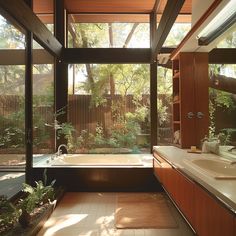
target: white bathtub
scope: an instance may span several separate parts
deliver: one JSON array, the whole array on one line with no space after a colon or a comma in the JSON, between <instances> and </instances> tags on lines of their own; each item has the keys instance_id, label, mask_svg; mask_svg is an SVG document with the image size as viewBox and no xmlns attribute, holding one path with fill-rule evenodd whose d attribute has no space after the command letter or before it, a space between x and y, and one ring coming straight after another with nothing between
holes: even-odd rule
<instances>
[{"instance_id":1,"label":"white bathtub","mask_svg":"<svg viewBox=\"0 0 236 236\"><path fill-rule=\"evenodd\" d=\"M148 157L150 158L151 154L65 154L58 157L50 164L53 166L85 166L89 165L104 166L104 165L111 166L142 166L143 164L143 160Z\"/></svg>"}]
</instances>

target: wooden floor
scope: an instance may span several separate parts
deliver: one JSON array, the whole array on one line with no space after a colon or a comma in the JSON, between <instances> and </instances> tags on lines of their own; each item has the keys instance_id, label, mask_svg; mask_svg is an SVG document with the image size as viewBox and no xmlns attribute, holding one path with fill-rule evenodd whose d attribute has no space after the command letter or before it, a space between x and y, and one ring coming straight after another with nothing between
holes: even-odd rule
<instances>
[{"instance_id":1,"label":"wooden floor","mask_svg":"<svg viewBox=\"0 0 236 236\"><path fill-rule=\"evenodd\" d=\"M25 181L25 173L23 172L0 172L0 193L1 195L5 195L9 198L10 198L16 194L22 189L22 185Z\"/></svg>"},{"instance_id":2,"label":"wooden floor","mask_svg":"<svg viewBox=\"0 0 236 236\"><path fill-rule=\"evenodd\" d=\"M195 235L169 200L168 203L170 204L171 210L178 223L179 227L176 229L133 229L117 230L114 226L114 215L116 204L117 193L88 193L70 192L65 195L49 219L45 224L43 229L39 232L38 236L190 236Z\"/></svg>"}]
</instances>

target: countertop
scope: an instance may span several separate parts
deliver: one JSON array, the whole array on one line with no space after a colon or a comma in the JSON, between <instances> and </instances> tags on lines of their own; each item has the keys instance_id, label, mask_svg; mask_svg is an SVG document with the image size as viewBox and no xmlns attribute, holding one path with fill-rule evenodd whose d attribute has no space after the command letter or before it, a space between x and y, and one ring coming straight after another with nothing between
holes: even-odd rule
<instances>
[{"instance_id":1,"label":"countertop","mask_svg":"<svg viewBox=\"0 0 236 236\"><path fill-rule=\"evenodd\" d=\"M186 149L182 149L172 146L153 146L153 150L162 157L168 162L175 168L180 171L192 180L196 182L202 186L211 193L223 203L229 209L236 214L236 179L231 180L225 179L216 179L211 175L205 171L201 171L201 169L195 167L191 162L191 160L202 158L211 159L222 158L214 154L209 154L203 153L199 154L193 153L188 153Z\"/></svg>"}]
</instances>

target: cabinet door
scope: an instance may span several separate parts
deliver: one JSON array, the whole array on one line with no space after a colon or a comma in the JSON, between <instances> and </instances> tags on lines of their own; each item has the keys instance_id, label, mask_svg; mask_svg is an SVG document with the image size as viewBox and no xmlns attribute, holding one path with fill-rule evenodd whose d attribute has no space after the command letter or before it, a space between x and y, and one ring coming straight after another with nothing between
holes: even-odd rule
<instances>
[{"instance_id":1,"label":"cabinet door","mask_svg":"<svg viewBox=\"0 0 236 236\"><path fill-rule=\"evenodd\" d=\"M154 169L154 173L159 180L162 184L163 186L173 198L174 194L175 195L176 188L177 188L176 184L176 180L173 176L173 171L174 171L171 165L158 155L159 154L154 153L154 159L153 163Z\"/></svg>"},{"instance_id":2,"label":"cabinet door","mask_svg":"<svg viewBox=\"0 0 236 236\"><path fill-rule=\"evenodd\" d=\"M194 192L194 186L195 184L180 173L178 171L174 170L176 172L175 175L177 182L178 191L176 191L175 199L176 201L177 206L178 205L182 212L188 220L190 224L194 227L194 199L195 201Z\"/></svg>"},{"instance_id":3,"label":"cabinet door","mask_svg":"<svg viewBox=\"0 0 236 236\"><path fill-rule=\"evenodd\" d=\"M194 84L194 53L180 53L179 57L180 69L180 89L181 109L180 113L181 129L181 147L184 148L188 148L192 145L196 145L195 131L195 98L194 94L195 89ZM189 114L192 112L194 115L193 117L189 116Z\"/></svg>"},{"instance_id":4,"label":"cabinet door","mask_svg":"<svg viewBox=\"0 0 236 236\"><path fill-rule=\"evenodd\" d=\"M162 170L161 165L156 158L153 158L153 168L154 174L161 184L163 181Z\"/></svg>"},{"instance_id":5,"label":"cabinet door","mask_svg":"<svg viewBox=\"0 0 236 236\"><path fill-rule=\"evenodd\" d=\"M234 216L226 209L222 206L214 199L210 196L202 189L196 185L195 185L194 189L195 193L195 223L194 223L196 227L195 228L197 232L197 235L202 236L210 236L208 235L220 236L225 235L229 236L233 236L234 234Z\"/></svg>"},{"instance_id":6,"label":"cabinet door","mask_svg":"<svg viewBox=\"0 0 236 236\"><path fill-rule=\"evenodd\" d=\"M195 109L196 119L195 117L196 127L195 134L197 142L196 145L200 147L200 140L204 138L208 134L209 124L209 84L208 63L208 53L195 53L195 62L197 66L196 65L194 73L195 79L194 77L195 85L195 99L196 97Z\"/></svg>"}]
</instances>

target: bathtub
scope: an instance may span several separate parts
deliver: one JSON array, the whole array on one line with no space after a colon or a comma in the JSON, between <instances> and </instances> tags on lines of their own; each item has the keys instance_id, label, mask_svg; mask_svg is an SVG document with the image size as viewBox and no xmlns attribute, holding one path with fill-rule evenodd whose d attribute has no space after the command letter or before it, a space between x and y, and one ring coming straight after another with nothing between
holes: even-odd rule
<instances>
[{"instance_id":1,"label":"bathtub","mask_svg":"<svg viewBox=\"0 0 236 236\"><path fill-rule=\"evenodd\" d=\"M148 154L63 154L52 161L51 166L95 166L93 165L100 166L141 166L143 165L143 161L150 157L152 155Z\"/></svg>"}]
</instances>

